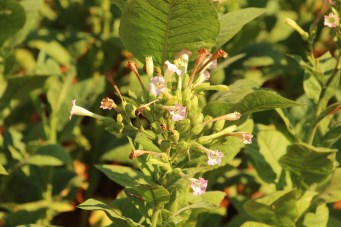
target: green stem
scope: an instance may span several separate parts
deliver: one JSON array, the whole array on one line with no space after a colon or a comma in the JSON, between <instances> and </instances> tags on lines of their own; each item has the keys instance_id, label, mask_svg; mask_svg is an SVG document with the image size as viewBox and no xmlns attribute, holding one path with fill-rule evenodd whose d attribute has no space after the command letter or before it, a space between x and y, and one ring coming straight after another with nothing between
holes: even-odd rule
<instances>
[{"instance_id":1,"label":"green stem","mask_svg":"<svg viewBox=\"0 0 341 227\"><path fill-rule=\"evenodd\" d=\"M152 227L156 227L157 225L158 217L161 210L160 209L156 209L153 211L152 218Z\"/></svg>"}]
</instances>

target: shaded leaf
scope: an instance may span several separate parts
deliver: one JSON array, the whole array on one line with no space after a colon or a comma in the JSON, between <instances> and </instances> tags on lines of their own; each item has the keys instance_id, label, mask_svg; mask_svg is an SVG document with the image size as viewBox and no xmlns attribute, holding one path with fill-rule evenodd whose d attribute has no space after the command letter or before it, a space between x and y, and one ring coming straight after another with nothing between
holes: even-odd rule
<instances>
[{"instance_id":1,"label":"shaded leaf","mask_svg":"<svg viewBox=\"0 0 341 227\"><path fill-rule=\"evenodd\" d=\"M243 227L269 227L271 226L263 223L257 222L249 221L244 223L240 226Z\"/></svg>"},{"instance_id":2,"label":"shaded leaf","mask_svg":"<svg viewBox=\"0 0 341 227\"><path fill-rule=\"evenodd\" d=\"M235 11L225 14L219 18L220 24L220 31L215 48L215 49L219 49L220 48L225 44L242 29L243 26L253 20L257 17L265 13L265 9L259 8L247 8L236 11Z\"/></svg>"},{"instance_id":3,"label":"shaded leaf","mask_svg":"<svg viewBox=\"0 0 341 227\"><path fill-rule=\"evenodd\" d=\"M283 167L285 169L290 172L292 178L298 187L305 189L309 188L312 184L316 184L321 183L329 179L332 172L334 168L333 163L335 154L335 150L330 149L326 148L319 148L313 147L302 143L298 144L298 143L292 145L288 147L287 153L280 159L280 163Z\"/></svg>"},{"instance_id":4,"label":"shaded leaf","mask_svg":"<svg viewBox=\"0 0 341 227\"><path fill-rule=\"evenodd\" d=\"M129 167L122 166L116 165L96 165L97 170L98 169L105 174L108 178L121 185L125 187L133 187L138 183L144 184L149 183L149 179L141 172Z\"/></svg>"},{"instance_id":5,"label":"shaded leaf","mask_svg":"<svg viewBox=\"0 0 341 227\"><path fill-rule=\"evenodd\" d=\"M296 192L292 190L287 190L285 191L278 191L272 194L260 198L255 200L251 200L247 201L244 205L244 209L252 216L261 221L267 224L277 226L294 226L295 220L297 216L296 209L296 205L295 200Z\"/></svg>"},{"instance_id":6,"label":"shaded leaf","mask_svg":"<svg viewBox=\"0 0 341 227\"><path fill-rule=\"evenodd\" d=\"M89 199L84 202L77 207L86 210L103 210L113 223L114 226L121 227L137 226L141 226L142 227L143 226L135 222L129 218L126 218L120 215L110 207L107 205L106 204L94 199Z\"/></svg>"},{"instance_id":7,"label":"shaded leaf","mask_svg":"<svg viewBox=\"0 0 341 227\"><path fill-rule=\"evenodd\" d=\"M135 55L143 63L146 56L152 56L157 65L161 65L168 59L172 59L174 54L186 48L191 51L196 51L200 48L205 48L209 49L214 46L216 38L219 32L219 23L217 13L212 3L206 0L172 0L168 1L160 0L151 1L145 0L133 0L128 3L123 12L120 27L120 37L125 47Z\"/></svg>"},{"instance_id":8,"label":"shaded leaf","mask_svg":"<svg viewBox=\"0 0 341 227\"><path fill-rule=\"evenodd\" d=\"M12 77L7 79L8 84L5 91L0 99L0 110L1 110L7 105L8 105L11 100L20 100L22 101L28 99L28 95L27 94L35 89L43 87L44 84L47 77L43 76L26 76L24 77Z\"/></svg>"},{"instance_id":9,"label":"shaded leaf","mask_svg":"<svg viewBox=\"0 0 341 227\"><path fill-rule=\"evenodd\" d=\"M0 46L10 37L20 29L25 24L26 16L24 9L19 2L18 2L14 0L8 0L4 1L1 1L0 4Z\"/></svg>"},{"instance_id":10,"label":"shaded leaf","mask_svg":"<svg viewBox=\"0 0 341 227\"><path fill-rule=\"evenodd\" d=\"M2 164L0 162L0 174L4 175L8 175L8 173Z\"/></svg>"},{"instance_id":11,"label":"shaded leaf","mask_svg":"<svg viewBox=\"0 0 341 227\"><path fill-rule=\"evenodd\" d=\"M305 227L326 226L327 226L328 221L329 217L329 211L327 206L325 205L327 204L320 204L316 209L315 213L312 213L310 212L305 215L303 223Z\"/></svg>"}]
</instances>

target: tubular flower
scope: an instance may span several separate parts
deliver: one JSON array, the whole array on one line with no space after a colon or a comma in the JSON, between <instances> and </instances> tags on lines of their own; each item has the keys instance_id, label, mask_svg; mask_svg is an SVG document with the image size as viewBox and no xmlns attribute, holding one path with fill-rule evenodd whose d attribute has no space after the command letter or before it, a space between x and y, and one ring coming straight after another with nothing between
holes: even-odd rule
<instances>
[{"instance_id":1,"label":"tubular flower","mask_svg":"<svg viewBox=\"0 0 341 227\"><path fill-rule=\"evenodd\" d=\"M324 25L329 27L332 28L336 28L339 24L339 20L340 20L339 16L335 15L337 14L331 13L327 16L326 14L324 17Z\"/></svg>"},{"instance_id":2,"label":"tubular flower","mask_svg":"<svg viewBox=\"0 0 341 227\"><path fill-rule=\"evenodd\" d=\"M239 138L242 139L244 144L251 144L252 142L253 135L251 133L243 132L234 132L226 134L226 136L234 136Z\"/></svg>"},{"instance_id":3,"label":"tubular flower","mask_svg":"<svg viewBox=\"0 0 341 227\"><path fill-rule=\"evenodd\" d=\"M185 118L186 112L186 107L181 106L180 104L176 104L176 106L175 106L170 109L170 113L172 116L172 120L175 121L183 120Z\"/></svg>"},{"instance_id":4,"label":"tubular flower","mask_svg":"<svg viewBox=\"0 0 341 227\"><path fill-rule=\"evenodd\" d=\"M69 119L70 121L73 115L84 116L92 117L99 120L103 120L105 117L95 114L82 107L76 105L76 99L72 100L72 106L69 117Z\"/></svg>"},{"instance_id":5,"label":"tubular flower","mask_svg":"<svg viewBox=\"0 0 341 227\"><path fill-rule=\"evenodd\" d=\"M191 187L193 191L193 195L195 195L195 196L204 194L206 190L208 182L208 180L206 180L203 178L199 178L198 180L194 178L192 178L190 179L192 183L191 182Z\"/></svg>"},{"instance_id":6,"label":"tubular flower","mask_svg":"<svg viewBox=\"0 0 341 227\"><path fill-rule=\"evenodd\" d=\"M207 153L208 157L208 165L220 165L223 157L224 157L224 154L221 152L217 150L212 150Z\"/></svg>"},{"instance_id":7,"label":"tubular flower","mask_svg":"<svg viewBox=\"0 0 341 227\"><path fill-rule=\"evenodd\" d=\"M179 76L181 76L182 71L179 69L178 68L176 65L171 63L167 60L164 64L165 64L167 68L166 67L165 73L165 77L168 78L174 74L175 73Z\"/></svg>"},{"instance_id":8,"label":"tubular flower","mask_svg":"<svg viewBox=\"0 0 341 227\"><path fill-rule=\"evenodd\" d=\"M164 77L160 76L152 77L149 83L149 89L151 93L155 96L157 96L161 93L166 89L165 81Z\"/></svg>"}]
</instances>

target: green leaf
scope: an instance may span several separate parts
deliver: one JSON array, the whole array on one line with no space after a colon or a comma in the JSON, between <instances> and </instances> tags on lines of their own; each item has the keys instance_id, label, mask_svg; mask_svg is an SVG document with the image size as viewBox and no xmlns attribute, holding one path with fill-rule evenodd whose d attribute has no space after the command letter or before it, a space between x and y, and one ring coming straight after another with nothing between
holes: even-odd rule
<instances>
[{"instance_id":1,"label":"green leaf","mask_svg":"<svg viewBox=\"0 0 341 227\"><path fill-rule=\"evenodd\" d=\"M170 196L169 192L163 187L158 185L152 184L140 184L142 185L137 185L133 188L124 189L127 196L135 206L142 216L147 217L151 217L152 211L158 209L162 209L164 205L165 204L169 202Z\"/></svg>"},{"instance_id":2,"label":"green leaf","mask_svg":"<svg viewBox=\"0 0 341 227\"><path fill-rule=\"evenodd\" d=\"M320 197L325 203L330 203L334 202L339 201L341 200L341 168L337 168L333 174L331 180L329 184L324 190L321 194Z\"/></svg>"},{"instance_id":3,"label":"green leaf","mask_svg":"<svg viewBox=\"0 0 341 227\"><path fill-rule=\"evenodd\" d=\"M121 227L137 226L141 226L142 227L143 226L135 222L129 218L126 218L118 214L117 212L107 205L106 204L94 199L89 199L82 203L83 204L78 205L78 208L86 210L100 210L105 212L108 217L112 221L114 226Z\"/></svg>"},{"instance_id":4,"label":"green leaf","mask_svg":"<svg viewBox=\"0 0 341 227\"><path fill-rule=\"evenodd\" d=\"M259 8L247 8L236 11L235 11L225 14L219 18L220 24L220 31L215 48L215 49L219 49L220 48L225 44L242 29L243 26L253 20L257 17L265 13L265 9Z\"/></svg>"},{"instance_id":5,"label":"green leaf","mask_svg":"<svg viewBox=\"0 0 341 227\"><path fill-rule=\"evenodd\" d=\"M278 191L272 194L255 200L251 200L247 201L244 205L244 210L252 216L266 224L277 226L293 226L295 222L296 217L297 217L295 200L296 192L292 190L288 190L284 191Z\"/></svg>"},{"instance_id":6,"label":"green leaf","mask_svg":"<svg viewBox=\"0 0 341 227\"><path fill-rule=\"evenodd\" d=\"M287 138L273 127L269 126L261 125L257 125L257 129L259 129L255 132L256 138L256 143L251 144L245 147L245 150L252 160L260 177L266 182L271 183L278 181L282 171L282 167L279 163L280 158L286 153L287 147L290 143Z\"/></svg>"},{"instance_id":7,"label":"green leaf","mask_svg":"<svg viewBox=\"0 0 341 227\"><path fill-rule=\"evenodd\" d=\"M135 142L136 142L142 145L143 149L146 150L157 152L161 152L161 151L158 146L157 147L149 137L144 133L141 133L141 132L136 135Z\"/></svg>"},{"instance_id":8,"label":"green leaf","mask_svg":"<svg viewBox=\"0 0 341 227\"><path fill-rule=\"evenodd\" d=\"M10 104L10 101L14 100L18 100L22 101L26 100L29 96L28 95L29 92L34 90L35 89L43 87L44 84L47 77L43 76L27 76L23 77L12 77L8 78L7 82L8 82L6 89L4 93L0 99L0 110L2 110L5 106Z\"/></svg>"},{"instance_id":9,"label":"green leaf","mask_svg":"<svg viewBox=\"0 0 341 227\"><path fill-rule=\"evenodd\" d=\"M245 96L242 100L237 103L225 102L220 101L208 103L205 108L205 111L210 115L214 117L224 115L228 113L231 113L235 111L239 112L243 115L247 115L256 112L271 110L277 108L282 108L300 105L299 103L290 100L283 97L272 92L263 90L259 90L251 93Z\"/></svg>"},{"instance_id":10,"label":"green leaf","mask_svg":"<svg viewBox=\"0 0 341 227\"><path fill-rule=\"evenodd\" d=\"M243 227L269 227L271 226L263 223L262 223L250 221L244 223L240 226Z\"/></svg>"},{"instance_id":11,"label":"green leaf","mask_svg":"<svg viewBox=\"0 0 341 227\"><path fill-rule=\"evenodd\" d=\"M51 144L49 145L45 145L40 148L25 161L24 162L28 164L40 166L58 166L66 164L66 165L70 165L71 163L71 158L67 152L58 144Z\"/></svg>"},{"instance_id":12,"label":"green leaf","mask_svg":"<svg viewBox=\"0 0 341 227\"><path fill-rule=\"evenodd\" d=\"M4 1L1 1L0 6L0 48L4 42L21 28L22 28L25 23L26 17L24 9L19 2L12 0L8 0Z\"/></svg>"},{"instance_id":13,"label":"green leaf","mask_svg":"<svg viewBox=\"0 0 341 227\"><path fill-rule=\"evenodd\" d=\"M60 64L67 66L69 66L71 63L71 56L67 50L58 42L56 40L48 42L40 40L32 40L34 41L30 41L28 45L33 48L36 48L45 53L54 59Z\"/></svg>"},{"instance_id":14,"label":"green leaf","mask_svg":"<svg viewBox=\"0 0 341 227\"><path fill-rule=\"evenodd\" d=\"M335 150L330 149L326 148L319 148L313 147L302 143L298 143L292 145L288 147L287 153L280 159L280 163L283 167L285 169L290 172L291 176L293 180L299 188L306 189L310 187L311 185L325 182L329 179L334 168L333 164L335 156Z\"/></svg>"},{"instance_id":15,"label":"green leaf","mask_svg":"<svg viewBox=\"0 0 341 227\"><path fill-rule=\"evenodd\" d=\"M341 109L341 102L338 102L334 103L330 105L322 111L319 115L314 121L313 125L317 125L325 118L330 114L333 114L336 110L337 112L340 107Z\"/></svg>"},{"instance_id":16,"label":"green leaf","mask_svg":"<svg viewBox=\"0 0 341 227\"><path fill-rule=\"evenodd\" d=\"M321 138L321 144L325 147L330 147L334 145L334 144L340 140L341 136L341 122L340 122L336 125L331 127L327 133Z\"/></svg>"},{"instance_id":17,"label":"green leaf","mask_svg":"<svg viewBox=\"0 0 341 227\"><path fill-rule=\"evenodd\" d=\"M0 162L0 174L4 175L8 175L8 173L2 164Z\"/></svg>"},{"instance_id":18,"label":"green leaf","mask_svg":"<svg viewBox=\"0 0 341 227\"><path fill-rule=\"evenodd\" d=\"M319 82L315 77L314 75L309 73L306 71L304 75L303 87L305 92L308 97L314 101L314 103L318 103L322 89L322 88Z\"/></svg>"},{"instance_id":19,"label":"green leaf","mask_svg":"<svg viewBox=\"0 0 341 227\"><path fill-rule=\"evenodd\" d=\"M115 4L121 11L123 11L127 4L128 0L111 0L111 3Z\"/></svg>"},{"instance_id":20,"label":"green leaf","mask_svg":"<svg viewBox=\"0 0 341 227\"><path fill-rule=\"evenodd\" d=\"M144 184L148 184L150 180L141 172L129 167L122 166L116 165L96 165L97 170L98 169L105 174L108 178L121 185L125 187L133 187L138 183Z\"/></svg>"},{"instance_id":21,"label":"green leaf","mask_svg":"<svg viewBox=\"0 0 341 227\"><path fill-rule=\"evenodd\" d=\"M219 31L219 22L217 13L211 1L205 0L168 0L170 1L158 0L151 1L145 0L132 0L127 5L123 13L120 25L120 37L125 47L135 55L143 63L146 56L153 56L156 65L162 65L168 59L172 59L174 54L185 48L196 53L199 48L205 48L209 49L215 45L215 41Z\"/></svg>"},{"instance_id":22,"label":"green leaf","mask_svg":"<svg viewBox=\"0 0 341 227\"><path fill-rule=\"evenodd\" d=\"M326 204L321 204L316 208L316 212L314 213L309 213L305 215L303 223L305 227L325 226L327 226L328 221L329 217L329 210Z\"/></svg>"}]
</instances>

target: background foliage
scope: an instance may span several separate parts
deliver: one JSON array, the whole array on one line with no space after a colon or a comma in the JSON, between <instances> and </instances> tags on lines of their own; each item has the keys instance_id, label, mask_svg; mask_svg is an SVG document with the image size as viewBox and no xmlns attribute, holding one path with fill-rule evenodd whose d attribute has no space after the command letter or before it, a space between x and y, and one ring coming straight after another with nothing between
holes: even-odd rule
<instances>
[{"instance_id":1,"label":"background foliage","mask_svg":"<svg viewBox=\"0 0 341 227\"><path fill-rule=\"evenodd\" d=\"M294 30L283 22L288 16L308 31L322 6L322 1L249 1L245 0L223 1L216 7L220 17L213 11L207 14L200 14L193 23L206 21L207 30L201 31L187 21L194 16L178 17L186 7L186 3L197 2L197 8L192 12L206 11L209 1L173 1L184 6L174 9L171 4L155 5L156 11L146 11L135 19L139 8L148 7L151 1L98 0L88 1L55 0L51 1L33 0L6 0L0 2L0 150L0 223L6 227L34 223L73 226L77 223L81 226L103 226L111 223L108 217L117 222L117 212L125 216L139 216L137 210L127 203L122 189L135 184L121 175L131 174L132 167L137 167L137 161L128 158L131 148L124 137L110 134L104 130L101 122L78 117L68 122L71 100L75 99L89 110L106 115L98 109L101 98L108 96L118 101L117 95L105 80L105 75L113 76L123 94L128 94L136 89L137 82L125 68L126 62L134 56L141 61L146 54L153 54L158 65L171 58L175 51L184 48L195 50L199 47L207 47L215 50L221 47L229 52L230 58L221 62L211 75L211 84L230 84L230 93L210 93L207 113L216 116L237 110L249 114L253 113L254 144L244 147L236 143L227 148L230 153L226 164L205 174L205 178L210 180L210 189L223 192L214 202L221 207L216 212L199 215L197 226L234 226L264 226L268 225L287 226L335 226L340 225L340 187L338 163L340 159L340 114L328 114L340 107L341 94L338 81L332 82L328 92L315 92L325 88L312 76L318 72L307 63L307 51L310 47ZM333 40L334 35L332 30L323 26L320 20L312 53L318 60L323 75L331 75L340 48ZM271 89L285 97L306 104L299 107L267 111L284 105L277 105L283 100L275 100L273 92L261 90L254 94L260 88ZM263 108L253 101L260 97L278 104L265 103ZM315 137L311 141L309 132L313 125L319 126ZM150 36L139 37L139 30L150 29ZM164 201L163 190L158 188L159 201ZM309 115L317 106L321 106L318 115ZM155 49L146 51L145 47L150 45L155 43ZM174 12L174 19L170 21L167 12ZM147 24L156 17L160 23ZM179 42L179 38L189 40L190 44ZM219 20L220 27L210 25ZM114 169L108 164L114 164L121 167ZM94 210L104 210L108 216ZM157 10L165 10L165 14L159 14ZM190 37L181 37L189 31ZM213 36L218 36L217 40L209 40Z\"/></svg>"}]
</instances>

